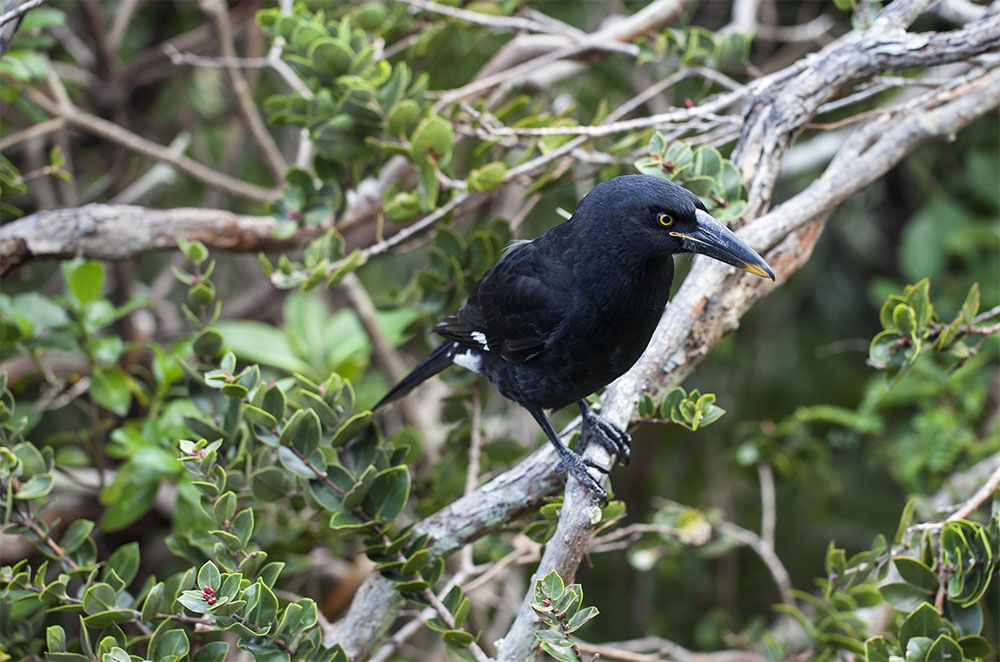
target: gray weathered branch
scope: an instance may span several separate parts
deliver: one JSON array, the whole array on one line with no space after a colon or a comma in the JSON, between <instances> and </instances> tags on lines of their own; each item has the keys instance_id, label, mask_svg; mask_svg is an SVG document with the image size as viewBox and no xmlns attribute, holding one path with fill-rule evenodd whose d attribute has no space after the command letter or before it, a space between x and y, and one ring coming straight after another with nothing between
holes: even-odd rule
<instances>
[{"instance_id":1,"label":"gray weathered branch","mask_svg":"<svg viewBox=\"0 0 1000 662\"><path fill-rule=\"evenodd\" d=\"M0 274L6 273L25 262L35 259L72 257L77 255L110 260L125 259L145 251L176 248L178 238L201 241L211 249L233 251L279 251L300 245L315 233L305 228L289 238L276 238L274 233L278 223L274 218L242 215L218 209L179 208L160 210L130 205L92 204L83 207L41 211L0 227Z\"/></svg>"}]
</instances>

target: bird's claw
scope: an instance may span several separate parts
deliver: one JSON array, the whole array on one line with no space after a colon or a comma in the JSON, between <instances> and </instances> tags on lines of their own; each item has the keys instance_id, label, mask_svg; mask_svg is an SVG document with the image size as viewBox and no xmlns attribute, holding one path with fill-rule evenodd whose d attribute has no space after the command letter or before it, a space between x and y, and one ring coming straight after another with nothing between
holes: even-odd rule
<instances>
[{"instance_id":1,"label":"bird's claw","mask_svg":"<svg viewBox=\"0 0 1000 662\"><path fill-rule=\"evenodd\" d=\"M610 453L614 453L622 465L629 465L631 436L612 422L592 412L588 409L583 414L583 428L581 433L585 438L589 435L598 440Z\"/></svg>"},{"instance_id":2,"label":"bird's claw","mask_svg":"<svg viewBox=\"0 0 1000 662\"><path fill-rule=\"evenodd\" d=\"M589 471L588 467L593 468L605 474L610 473L610 468L587 458L582 457L566 448L565 453L559 452L561 465L570 473L591 490L598 498L602 506L608 504L608 495L606 491Z\"/></svg>"}]
</instances>

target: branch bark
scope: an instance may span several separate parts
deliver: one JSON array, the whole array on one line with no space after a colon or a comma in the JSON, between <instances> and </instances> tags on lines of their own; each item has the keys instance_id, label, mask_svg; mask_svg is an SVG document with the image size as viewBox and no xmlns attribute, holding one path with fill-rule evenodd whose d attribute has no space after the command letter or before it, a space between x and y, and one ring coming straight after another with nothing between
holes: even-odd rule
<instances>
[{"instance_id":1,"label":"branch bark","mask_svg":"<svg viewBox=\"0 0 1000 662\"><path fill-rule=\"evenodd\" d=\"M208 248L230 251L274 251L285 250L299 245L316 235L315 231L303 229L291 237L280 239L273 235L278 222L273 218L242 215L215 209L181 208L158 210L129 205L91 204L83 207L41 211L0 227L0 274L4 274L31 259L61 258L83 255L99 259L120 260L151 250L175 248L178 238L202 241Z\"/></svg>"}]
</instances>

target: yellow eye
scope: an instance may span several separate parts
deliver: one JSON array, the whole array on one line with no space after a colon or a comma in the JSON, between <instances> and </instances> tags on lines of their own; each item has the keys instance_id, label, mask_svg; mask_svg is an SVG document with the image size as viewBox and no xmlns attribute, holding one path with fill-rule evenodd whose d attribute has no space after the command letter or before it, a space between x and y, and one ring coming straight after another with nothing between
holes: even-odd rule
<instances>
[{"instance_id":1,"label":"yellow eye","mask_svg":"<svg viewBox=\"0 0 1000 662\"><path fill-rule=\"evenodd\" d=\"M666 213L658 213L658 221L661 225L665 226L669 226L673 224L674 218L670 215Z\"/></svg>"}]
</instances>

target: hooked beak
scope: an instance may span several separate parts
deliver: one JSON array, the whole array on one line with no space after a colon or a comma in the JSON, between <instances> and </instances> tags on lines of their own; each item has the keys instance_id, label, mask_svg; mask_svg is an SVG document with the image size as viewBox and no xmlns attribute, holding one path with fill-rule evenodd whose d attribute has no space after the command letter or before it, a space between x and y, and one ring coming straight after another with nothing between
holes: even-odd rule
<instances>
[{"instance_id":1,"label":"hooked beak","mask_svg":"<svg viewBox=\"0 0 1000 662\"><path fill-rule=\"evenodd\" d=\"M704 211L696 209L696 229L691 233L671 231L670 235L679 238L683 247L687 251L705 255L758 276L765 277L775 280L774 273L767 263L747 244L720 222Z\"/></svg>"}]
</instances>

